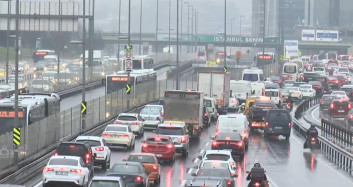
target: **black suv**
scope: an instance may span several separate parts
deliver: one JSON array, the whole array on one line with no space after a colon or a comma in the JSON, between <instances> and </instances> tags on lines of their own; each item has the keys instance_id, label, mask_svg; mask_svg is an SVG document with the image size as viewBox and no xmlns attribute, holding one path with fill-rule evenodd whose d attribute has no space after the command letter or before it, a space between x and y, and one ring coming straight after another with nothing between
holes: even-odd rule
<instances>
[{"instance_id":1,"label":"black suv","mask_svg":"<svg viewBox=\"0 0 353 187\"><path fill-rule=\"evenodd\" d=\"M96 157L95 153L93 156L92 154L92 150L90 145L86 142L61 142L56 149L56 150L54 154L55 156L59 155L76 156L81 157L86 165L89 169L92 176L93 176L94 164L94 158Z\"/></svg>"},{"instance_id":2,"label":"black suv","mask_svg":"<svg viewBox=\"0 0 353 187\"><path fill-rule=\"evenodd\" d=\"M286 137L286 140L289 140L290 135L291 131L292 121L289 113L287 110L279 109L274 109L268 111L265 118L265 122L264 135L265 137L272 136L272 135L277 136L281 135Z\"/></svg>"}]
</instances>

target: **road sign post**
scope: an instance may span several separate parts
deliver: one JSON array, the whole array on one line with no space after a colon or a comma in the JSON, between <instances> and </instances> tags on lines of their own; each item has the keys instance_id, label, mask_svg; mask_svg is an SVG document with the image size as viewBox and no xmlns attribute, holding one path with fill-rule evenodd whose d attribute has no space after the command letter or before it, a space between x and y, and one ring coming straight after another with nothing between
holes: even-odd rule
<instances>
[{"instance_id":1,"label":"road sign post","mask_svg":"<svg viewBox=\"0 0 353 187\"><path fill-rule=\"evenodd\" d=\"M133 69L133 60L132 62L133 56L133 49L131 45L126 45L125 48L125 70L127 73L128 79L126 87L126 94L128 95L127 100L127 108L131 107L130 106L130 93L131 87L129 83L130 81L130 73Z\"/></svg>"}]
</instances>

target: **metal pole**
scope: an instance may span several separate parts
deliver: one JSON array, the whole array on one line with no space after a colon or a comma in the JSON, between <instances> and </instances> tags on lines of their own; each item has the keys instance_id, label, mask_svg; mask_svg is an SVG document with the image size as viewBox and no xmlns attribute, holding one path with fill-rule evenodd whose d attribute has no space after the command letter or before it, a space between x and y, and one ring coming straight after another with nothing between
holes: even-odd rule
<instances>
[{"instance_id":1,"label":"metal pole","mask_svg":"<svg viewBox=\"0 0 353 187\"><path fill-rule=\"evenodd\" d=\"M263 54L264 56L265 48L265 33L266 25L265 27L266 21L266 0L262 0L264 1L264 8L263 12L264 10L263 15L264 19L263 28Z\"/></svg>"},{"instance_id":2,"label":"metal pole","mask_svg":"<svg viewBox=\"0 0 353 187\"><path fill-rule=\"evenodd\" d=\"M94 32L94 24L95 4L95 0L93 0L92 3L92 12L90 16L91 16L89 20L89 58L90 76L90 80L93 81L93 48ZM93 14L93 18L92 16Z\"/></svg>"},{"instance_id":3,"label":"metal pole","mask_svg":"<svg viewBox=\"0 0 353 187\"><path fill-rule=\"evenodd\" d=\"M131 44L131 37L130 39L131 35L131 0L129 0L128 15L128 46L132 45ZM130 95L128 95L127 100L127 107L130 108ZM126 72L128 73L128 82L130 82L130 71ZM135 94L135 91L134 92Z\"/></svg>"},{"instance_id":4,"label":"metal pole","mask_svg":"<svg viewBox=\"0 0 353 187\"><path fill-rule=\"evenodd\" d=\"M156 46L155 44L156 50L156 55L158 52L158 17L159 15L158 14L159 0L156 0L157 5L156 3L157 8L156 19Z\"/></svg>"},{"instance_id":5,"label":"metal pole","mask_svg":"<svg viewBox=\"0 0 353 187\"><path fill-rule=\"evenodd\" d=\"M191 5L190 7L189 3L187 3L188 5L188 41L189 43L187 52L190 53L190 9Z\"/></svg>"},{"instance_id":6,"label":"metal pole","mask_svg":"<svg viewBox=\"0 0 353 187\"><path fill-rule=\"evenodd\" d=\"M183 37L182 38L183 30L183 20L182 22L183 18L183 0L181 0L181 12L180 17L181 15L181 19L180 23L181 21L180 25L181 29L180 30L180 37L181 41ZM182 45L180 45L180 54L182 51Z\"/></svg>"},{"instance_id":7,"label":"metal pole","mask_svg":"<svg viewBox=\"0 0 353 187\"><path fill-rule=\"evenodd\" d=\"M86 61L85 57L86 53L85 51L86 33L86 16L85 9L86 3L85 5L85 0L83 0L83 28L82 45L82 49L83 53L82 57L83 75L82 74L83 79L82 86L82 101L85 101L85 86L86 82L85 67ZM81 132L82 134L82 130L85 129L86 123L86 115L84 114L82 114L82 121Z\"/></svg>"},{"instance_id":8,"label":"metal pole","mask_svg":"<svg viewBox=\"0 0 353 187\"><path fill-rule=\"evenodd\" d=\"M19 33L20 35L19 28L19 0L16 0L16 27L15 46L15 107L14 128L19 128L21 127L19 123L18 114L18 92L19 92L18 87L18 70L19 52ZM16 145L14 145L14 164L17 168L18 164L18 146Z\"/></svg>"},{"instance_id":9,"label":"metal pole","mask_svg":"<svg viewBox=\"0 0 353 187\"><path fill-rule=\"evenodd\" d=\"M179 67L178 69L179 65L179 0L177 0L177 35L176 33L177 37L176 35L177 39L176 37L177 41L177 45L176 49L177 47L176 51L177 50L176 60L177 66L176 87L177 91L179 88Z\"/></svg>"},{"instance_id":10,"label":"metal pole","mask_svg":"<svg viewBox=\"0 0 353 187\"><path fill-rule=\"evenodd\" d=\"M120 28L121 22L121 0L119 0L119 13L118 18L119 16L118 30L118 34L120 37L121 31L121 26ZM118 64L120 61L120 42L118 45Z\"/></svg>"},{"instance_id":11,"label":"metal pole","mask_svg":"<svg viewBox=\"0 0 353 187\"><path fill-rule=\"evenodd\" d=\"M169 41L168 45L169 43L168 51L170 54L171 42L171 37L170 39L171 35L171 31L170 33L171 29L171 0L169 0Z\"/></svg>"},{"instance_id":12,"label":"metal pole","mask_svg":"<svg viewBox=\"0 0 353 187\"><path fill-rule=\"evenodd\" d=\"M225 68L227 64L226 61L226 41L227 37L226 32L226 9L227 1L225 0L224 3L225 8L224 9L224 64Z\"/></svg>"},{"instance_id":13,"label":"metal pole","mask_svg":"<svg viewBox=\"0 0 353 187\"><path fill-rule=\"evenodd\" d=\"M140 55L142 55L142 43L141 42L142 38L141 33L142 35L142 6L143 8L142 0L140 2L140 33L139 37L140 41L139 52Z\"/></svg>"},{"instance_id":14,"label":"metal pole","mask_svg":"<svg viewBox=\"0 0 353 187\"><path fill-rule=\"evenodd\" d=\"M192 8L191 15L191 39L193 39L194 31L194 8ZM194 52L194 49L191 43L190 49L191 47L191 52Z\"/></svg>"},{"instance_id":15,"label":"metal pole","mask_svg":"<svg viewBox=\"0 0 353 187\"><path fill-rule=\"evenodd\" d=\"M10 0L8 2L8 11L7 26L6 42L6 84L8 84L8 80L9 68L9 33L10 27L9 29L10 25L10 10L11 12L10 4L11 6Z\"/></svg>"}]
</instances>

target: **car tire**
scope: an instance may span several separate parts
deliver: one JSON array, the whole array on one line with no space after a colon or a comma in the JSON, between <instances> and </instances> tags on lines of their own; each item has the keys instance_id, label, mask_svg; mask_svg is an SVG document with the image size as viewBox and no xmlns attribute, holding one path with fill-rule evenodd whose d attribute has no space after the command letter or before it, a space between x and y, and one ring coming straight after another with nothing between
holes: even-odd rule
<instances>
[{"instance_id":1,"label":"car tire","mask_svg":"<svg viewBox=\"0 0 353 187\"><path fill-rule=\"evenodd\" d=\"M186 149L185 148L182 152L182 157L184 158L188 157L188 150Z\"/></svg>"},{"instance_id":2,"label":"car tire","mask_svg":"<svg viewBox=\"0 0 353 187\"><path fill-rule=\"evenodd\" d=\"M144 128L143 128L141 133L140 134L140 138L143 138L144 136Z\"/></svg>"},{"instance_id":3,"label":"car tire","mask_svg":"<svg viewBox=\"0 0 353 187\"><path fill-rule=\"evenodd\" d=\"M44 183L41 185L44 187L48 187L48 185Z\"/></svg>"},{"instance_id":4,"label":"car tire","mask_svg":"<svg viewBox=\"0 0 353 187\"><path fill-rule=\"evenodd\" d=\"M160 175L159 175L157 180L155 180L155 184L160 184L160 179L161 181Z\"/></svg>"},{"instance_id":5,"label":"car tire","mask_svg":"<svg viewBox=\"0 0 353 187\"><path fill-rule=\"evenodd\" d=\"M172 165L175 161L175 153L174 153L171 160L170 161L170 162Z\"/></svg>"},{"instance_id":6,"label":"car tire","mask_svg":"<svg viewBox=\"0 0 353 187\"><path fill-rule=\"evenodd\" d=\"M104 161L106 162L102 164L102 170L106 171L107 169L107 160Z\"/></svg>"},{"instance_id":7,"label":"car tire","mask_svg":"<svg viewBox=\"0 0 353 187\"><path fill-rule=\"evenodd\" d=\"M289 134L285 136L287 142L289 140L290 136L290 134Z\"/></svg>"}]
</instances>

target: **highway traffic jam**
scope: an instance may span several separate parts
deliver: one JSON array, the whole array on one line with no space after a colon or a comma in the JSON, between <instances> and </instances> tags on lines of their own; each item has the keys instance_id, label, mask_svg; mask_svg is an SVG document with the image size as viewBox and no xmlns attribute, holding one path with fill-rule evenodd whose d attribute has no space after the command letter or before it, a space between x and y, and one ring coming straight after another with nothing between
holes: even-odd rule
<instances>
[{"instance_id":1,"label":"highway traffic jam","mask_svg":"<svg viewBox=\"0 0 353 187\"><path fill-rule=\"evenodd\" d=\"M350 101L353 91L353 87L349 84L351 80L349 70L352 65L341 60L339 55L338 60L319 60L308 57L300 57L290 60L283 64L282 73L278 76L272 76L265 79L261 69L254 67L242 70L242 80L230 80L230 72L197 72L197 89L177 90L165 90L163 99L127 113L120 113L114 121L106 125L100 136L86 135L78 136L73 142L61 142L43 169L41 182L35 186L68 186L72 185L96 187L115 186L174 186L176 181L165 181L165 167L172 167L174 162L178 159L192 162L193 166L187 170L179 171L187 174L177 183L182 186L239 186L238 178L242 171L252 134L263 134L264 138L270 141L278 136L281 141L289 141L291 134L292 118L290 113L294 104L304 99L323 97L320 101L320 109L327 110L332 117L343 117L353 121ZM249 186L273 186L266 177L265 170L261 165L261 160L255 160L246 171ZM24 101L28 95L39 100L45 98L50 101L48 106L55 106L59 102L59 97L54 94L49 94L40 98L34 94L21 94ZM209 139L208 147L199 152L196 158L192 158L190 152L194 154L193 143L202 139ZM122 88L118 85L108 83L116 77L125 77L124 71L117 74L107 75L106 93ZM153 70L133 70L139 73L134 78L141 76L153 74ZM118 152L124 152L124 157L113 157ZM43 107L56 110L61 107L50 108L44 104Z\"/></svg>"}]
</instances>

